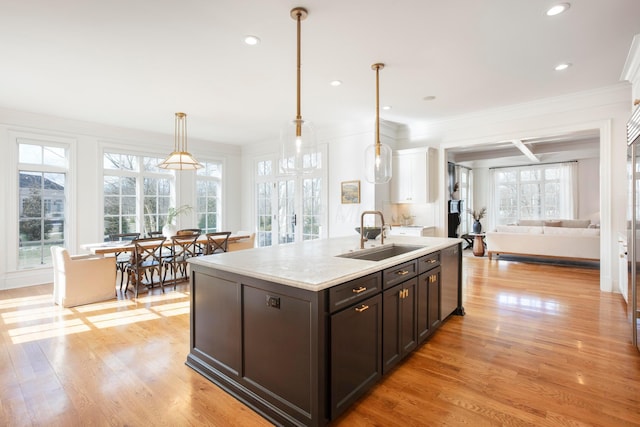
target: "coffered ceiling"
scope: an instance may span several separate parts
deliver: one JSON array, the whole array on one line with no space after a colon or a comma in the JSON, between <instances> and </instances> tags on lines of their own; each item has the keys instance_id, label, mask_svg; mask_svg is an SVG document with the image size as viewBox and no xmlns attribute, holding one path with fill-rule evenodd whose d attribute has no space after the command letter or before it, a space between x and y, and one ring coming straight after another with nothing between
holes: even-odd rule
<instances>
[{"instance_id":1,"label":"coffered ceiling","mask_svg":"<svg viewBox=\"0 0 640 427\"><path fill-rule=\"evenodd\" d=\"M374 0L270 0L139 0L135 1L61 0L4 1L0 15L0 107L163 133L173 134L173 113L183 111L189 115L189 136L223 143L242 144L277 138L282 124L295 116L295 21L288 15L291 7L306 6L310 15L302 24L302 114L319 128L372 122L374 111L375 75L370 66L381 61L387 65L380 74L380 102L393 108L380 112L383 119L411 126L467 113L617 84L634 34L640 34L640 0L573 0L568 11L555 17L545 16L545 10L555 2L548 0ZM245 35L256 35L262 42L252 47L243 43ZM553 68L562 61L573 64L561 73ZM332 80L341 80L342 86L330 86ZM544 148L537 143L533 153Z\"/></svg>"}]
</instances>

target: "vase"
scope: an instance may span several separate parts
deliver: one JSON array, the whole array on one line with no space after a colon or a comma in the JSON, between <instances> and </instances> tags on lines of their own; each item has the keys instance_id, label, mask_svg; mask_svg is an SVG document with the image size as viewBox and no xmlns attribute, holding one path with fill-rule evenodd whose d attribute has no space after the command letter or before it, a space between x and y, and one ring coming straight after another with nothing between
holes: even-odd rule
<instances>
[{"instance_id":1,"label":"vase","mask_svg":"<svg viewBox=\"0 0 640 427\"><path fill-rule=\"evenodd\" d=\"M478 220L474 220L472 227L473 233L474 233L478 234L481 233L482 227L482 225L480 221Z\"/></svg>"},{"instance_id":2,"label":"vase","mask_svg":"<svg viewBox=\"0 0 640 427\"><path fill-rule=\"evenodd\" d=\"M175 224L165 224L162 229L163 236L169 239L177 234L178 228Z\"/></svg>"}]
</instances>

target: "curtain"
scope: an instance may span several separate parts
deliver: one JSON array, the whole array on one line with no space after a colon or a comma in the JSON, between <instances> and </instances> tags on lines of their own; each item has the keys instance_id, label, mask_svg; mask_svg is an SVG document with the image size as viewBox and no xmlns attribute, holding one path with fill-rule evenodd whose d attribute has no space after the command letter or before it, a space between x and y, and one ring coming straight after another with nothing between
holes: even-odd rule
<instances>
[{"instance_id":1,"label":"curtain","mask_svg":"<svg viewBox=\"0 0 640 427\"><path fill-rule=\"evenodd\" d=\"M578 196L577 173L578 162L569 162L567 163L560 164L560 182L559 207L561 218L576 219L578 214Z\"/></svg>"},{"instance_id":2,"label":"curtain","mask_svg":"<svg viewBox=\"0 0 640 427\"><path fill-rule=\"evenodd\" d=\"M498 184L495 177L496 173L495 169L489 169L489 181L491 184L489 189L489 193L487 199L487 212L490 214L486 216L487 225L487 230L496 230L498 212L497 209L499 205L498 201L496 199L497 195L497 191L496 191Z\"/></svg>"}]
</instances>

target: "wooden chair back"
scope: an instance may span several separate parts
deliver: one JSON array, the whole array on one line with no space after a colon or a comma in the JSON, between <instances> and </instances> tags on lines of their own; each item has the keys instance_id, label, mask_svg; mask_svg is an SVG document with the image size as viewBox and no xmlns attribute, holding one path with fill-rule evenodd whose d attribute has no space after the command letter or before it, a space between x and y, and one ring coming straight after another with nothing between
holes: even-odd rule
<instances>
[{"instance_id":1,"label":"wooden chair back","mask_svg":"<svg viewBox=\"0 0 640 427\"><path fill-rule=\"evenodd\" d=\"M207 239L207 243L206 247L205 254L208 255L221 252L228 252L228 247L229 237L232 233L227 231L225 232L215 232L206 234Z\"/></svg>"}]
</instances>

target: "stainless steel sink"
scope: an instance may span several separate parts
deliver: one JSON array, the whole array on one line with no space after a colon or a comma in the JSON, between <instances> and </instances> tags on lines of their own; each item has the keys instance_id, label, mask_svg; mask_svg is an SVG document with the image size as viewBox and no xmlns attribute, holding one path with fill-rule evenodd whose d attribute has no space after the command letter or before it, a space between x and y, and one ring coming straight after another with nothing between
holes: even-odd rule
<instances>
[{"instance_id":1,"label":"stainless steel sink","mask_svg":"<svg viewBox=\"0 0 640 427\"><path fill-rule=\"evenodd\" d=\"M370 249L361 250L338 255L336 256L339 257L357 259L375 261L379 261L424 248L426 246L408 245L402 245L392 244Z\"/></svg>"}]
</instances>

